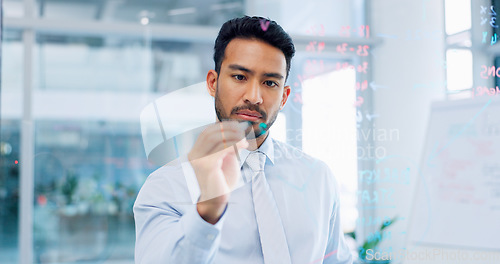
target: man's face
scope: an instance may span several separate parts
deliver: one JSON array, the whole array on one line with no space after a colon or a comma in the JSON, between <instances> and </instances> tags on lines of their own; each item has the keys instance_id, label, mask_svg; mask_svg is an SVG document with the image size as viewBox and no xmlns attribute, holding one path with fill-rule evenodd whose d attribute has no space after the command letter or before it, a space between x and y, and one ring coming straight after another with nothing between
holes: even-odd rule
<instances>
[{"instance_id":1,"label":"man's face","mask_svg":"<svg viewBox=\"0 0 500 264\"><path fill-rule=\"evenodd\" d=\"M279 111L284 106L290 92L290 86L284 86L286 74L286 62L285 57L281 50L259 40L235 38L226 47L224 58L221 65L220 75L213 70L209 71L207 78L208 89L210 94L215 97L215 105L217 116L220 121L227 120L250 121L257 137L265 135L276 119Z\"/></svg>"}]
</instances>

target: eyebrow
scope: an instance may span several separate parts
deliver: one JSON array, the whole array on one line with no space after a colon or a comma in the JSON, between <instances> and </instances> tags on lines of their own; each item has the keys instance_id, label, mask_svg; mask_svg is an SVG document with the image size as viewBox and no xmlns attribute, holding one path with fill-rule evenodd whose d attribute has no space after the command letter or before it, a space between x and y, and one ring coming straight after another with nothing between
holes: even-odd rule
<instances>
[{"instance_id":1,"label":"eyebrow","mask_svg":"<svg viewBox=\"0 0 500 264\"><path fill-rule=\"evenodd\" d=\"M255 72L251 70L240 65L234 64L230 64L228 67L231 69L235 70L239 70L245 72L247 72L251 74L254 74ZM280 79L284 79L284 78L281 74L277 73L264 73L263 75L267 77L270 77Z\"/></svg>"},{"instance_id":2,"label":"eyebrow","mask_svg":"<svg viewBox=\"0 0 500 264\"><path fill-rule=\"evenodd\" d=\"M280 79L284 79L284 78L281 74L277 73L265 73L264 76L269 77Z\"/></svg>"}]
</instances>

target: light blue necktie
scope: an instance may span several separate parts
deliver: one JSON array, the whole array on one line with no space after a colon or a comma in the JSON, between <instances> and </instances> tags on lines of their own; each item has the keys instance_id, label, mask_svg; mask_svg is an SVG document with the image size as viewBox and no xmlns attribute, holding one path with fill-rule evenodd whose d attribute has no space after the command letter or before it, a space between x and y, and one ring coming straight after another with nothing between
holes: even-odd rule
<instances>
[{"instance_id":1,"label":"light blue necktie","mask_svg":"<svg viewBox=\"0 0 500 264\"><path fill-rule=\"evenodd\" d=\"M290 255L286 238L280 215L273 195L264 173L264 166L266 158L265 154L259 151L249 153L246 162L253 172L252 183L252 195L257 223L258 227L264 260L264 263L271 264L291 263Z\"/></svg>"}]
</instances>

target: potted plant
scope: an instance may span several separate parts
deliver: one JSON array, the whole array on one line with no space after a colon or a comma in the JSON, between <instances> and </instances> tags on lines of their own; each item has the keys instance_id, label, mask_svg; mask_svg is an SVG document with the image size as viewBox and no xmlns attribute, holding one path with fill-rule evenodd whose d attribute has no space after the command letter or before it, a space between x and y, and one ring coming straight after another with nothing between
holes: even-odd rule
<instances>
[{"instance_id":1,"label":"potted plant","mask_svg":"<svg viewBox=\"0 0 500 264\"><path fill-rule=\"evenodd\" d=\"M73 201L74 195L78 186L78 176L74 173L70 171L67 174L65 179L60 188L61 192L64 197L65 204L63 208L62 209L62 213L67 216L74 216L77 212L77 208Z\"/></svg>"},{"instance_id":2,"label":"potted plant","mask_svg":"<svg viewBox=\"0 0 500 264\"><path fill-rule=\"evenodd\" d=\"M378 230L374 233L369 236L368 237L363 244L363 245L358 248L359 263L382 264L387 264L391 262L391 256L387 253L381 253L376 250L376 248L383 239L384 230L390 226L398 220L397 216L393 218L383 222ZM345 234L350 236L356 240L355 232Z\"/></svg>"}]
</instances>

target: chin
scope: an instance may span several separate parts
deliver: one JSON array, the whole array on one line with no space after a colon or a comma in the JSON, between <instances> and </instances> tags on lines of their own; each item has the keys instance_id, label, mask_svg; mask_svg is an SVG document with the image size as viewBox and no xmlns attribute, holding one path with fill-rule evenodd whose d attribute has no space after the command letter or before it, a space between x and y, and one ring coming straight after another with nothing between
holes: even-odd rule
<instances>
[{"instance_id":1,"label":"chin","mask_svg":"<svg viewBox=\"0 0 500 264\"><path fill-rule=\"evenodd\" d=\"M258 138L266 134L267 131L262 129L259 125L260 123L259 124L255 124L251 127L254 129L255 137L256 138ZM257 125L257 127L254 126Z\"/></svg>"}]
</instances>

